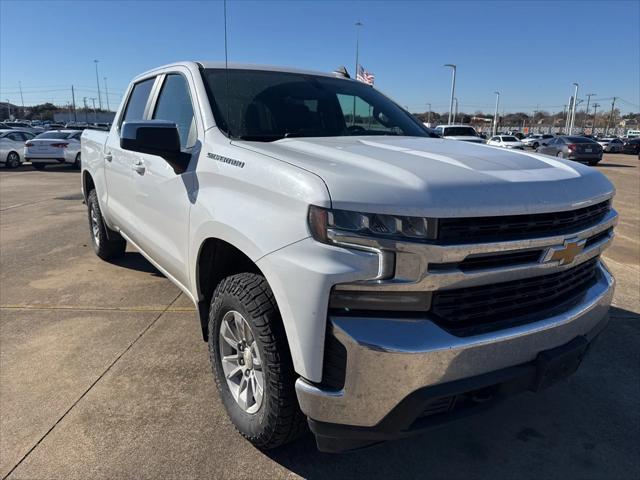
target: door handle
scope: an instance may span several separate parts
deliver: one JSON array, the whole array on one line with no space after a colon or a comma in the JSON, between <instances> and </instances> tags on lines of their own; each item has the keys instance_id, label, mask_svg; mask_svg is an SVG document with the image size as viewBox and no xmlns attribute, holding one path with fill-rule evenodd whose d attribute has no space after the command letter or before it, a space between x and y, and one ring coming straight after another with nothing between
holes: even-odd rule
<instances>
[{"instance_id":1,"label":"door handle","mask_svg":"<svg viewBox=\"0 0 640 480\"><path fill-rule=\"evenodd\" d=\"M112 152L108 152L104 154L104 159L109 162L111 162L113 158L113 157L111 153Z\"/></svg>"},{"instance_id":2,"label":"door handle","mask_svg":"<svg viewBox=\"0 0 640 480\"><path fill-rule=\"evenodd\" d=\"M145 166L143 161L141 160L135 160L130 168L140 174L144 174L145 170Z\"/></svg>"}]
</instances>

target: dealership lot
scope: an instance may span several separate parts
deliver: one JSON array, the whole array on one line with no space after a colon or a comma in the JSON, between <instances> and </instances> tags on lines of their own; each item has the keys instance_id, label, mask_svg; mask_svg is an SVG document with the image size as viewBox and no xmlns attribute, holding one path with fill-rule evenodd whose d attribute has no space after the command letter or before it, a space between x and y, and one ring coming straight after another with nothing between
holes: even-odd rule
<instances>
[{"instance_id":1,"label":"dealership lot","mask_svg":"<svg viewBox=\"0 0 640 480\"><path fill-rule=\"evenodd\" d=\"M0 172L0 478L176 478L389 477L430 476L434 478L638 478L640 474L640 349L640 257L640 164L636 156L607 153L599 169L615 183L618 193L614 204L621 216L615 241L605 257L618 282L611 323L578 373L566 382L540 394L515 397L484 415L460 421L423 435L344 455L332 456L318 453L310 435L293 445L264 455L235 433L216 395L207 355L192 303L134 250L116 264L103 263L92 252L84 207L81 202L78 172L61 166L37 173L29 166Z\"/></svg>"}]
</instances>

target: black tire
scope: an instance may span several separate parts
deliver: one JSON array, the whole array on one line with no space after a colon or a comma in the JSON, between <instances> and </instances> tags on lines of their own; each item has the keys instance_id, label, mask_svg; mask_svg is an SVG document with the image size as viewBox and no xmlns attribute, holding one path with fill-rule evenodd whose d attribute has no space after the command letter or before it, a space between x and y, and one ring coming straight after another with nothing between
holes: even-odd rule
<instances>
[{"instance_id":1,"label":"black tire","mask_svg":"<svg viewBox=\"0 0 640 480\"><path fill-rule=\"evenodd\" d=\"M596 166L601 161L599 160L590 160L589 162L588 160L588 165L592 166Z\"/></svg>"},{"instance_id":2,"label":"black tire","mask_svg":"<svg viewBox=\"0 0 640 480\"><path fill-rule=\"evenodd\" d=\"M46 165L47 164L41 163L32 163L34 169L41 171L45 169Z\"/></svg>"},{"instance_id":3,"label":"black tire","mask_svg":"<svg viewBox=\"0 0 640 480\"><path fill-rule=\"evenodd\" d=\"M94 250L97 256L104 260L110 260L124 255L126 247L126 242L119 233L108 228L104 223L101 212L96 191L92 190L89 194L87 200L89 226L91 239Z\"/></svg>"},{"instance_id":4,"label":"black tire","mask_svg":"<svg viewBox=\"0 0 640 480\"><path fill-rule=\"evenodd\" d=\"M79 170L81 169L81 155L82 154L78 153L75 158L74 165L73 163L73 168Z\"/></svg>"},{"instance_id":5,"label":"black tire","mask_svg":"<svg viewBox=\"0 0 640 480\"><path fill-rule=\"evenodd\" d=\"M6 165L5 163L6 168L16 168L20 166L20 157L18 153L13 151L7 155L6 161Z\"/></svg>"},{"instance_id":6,"label":"black tire","mask_svg":"<svg viewBox=\"0 0 640 480\"><path fill-rule=\"evenodd\" d=\"M533 144L533 148L536 149L540 146L539 145L538 142L534 142Z\"/></svg>"},{"instance_id":7,"label":"black tire","mask_svg":"<svg viewBox=\"0 0 640 480\"><path fill-rule=\"evenodd\" d=\"M251 273L243 273L224 278L213 294L209 315L209 352L216 385L221 399L232 422L239 433L257 447L263 450L273 449L292 441L305 432L307 427L306 418L299 409L294 385L297 377L294 370L280 314L272 292L264 277ZM262 401L258 410L253 415L242 409L232 394L225 375L221 359L220 330L224 316L231 311L239 312L249 325L260 355L264 386Z\"/></svg>"}]
</instances>

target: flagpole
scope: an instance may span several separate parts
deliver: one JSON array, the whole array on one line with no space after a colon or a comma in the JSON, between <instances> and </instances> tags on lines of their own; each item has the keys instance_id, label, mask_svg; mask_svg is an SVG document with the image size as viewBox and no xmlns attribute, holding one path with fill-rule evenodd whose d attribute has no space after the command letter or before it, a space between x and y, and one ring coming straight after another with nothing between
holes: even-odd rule
<instances>
[{"instance_id":1,"label":"flagpole","mask_svg":"<svg viewBox=\"0 0 640 480\"><path fill-rule=\"evenodd\" d=\"M359 21L355 23L356 31L356 46L355 69L354 78L357 82L358 71L359 67L359 29L363 24ZM354 94L353 101L353 126L356 122L356 98Z\"/></svg>"}]
</instances>

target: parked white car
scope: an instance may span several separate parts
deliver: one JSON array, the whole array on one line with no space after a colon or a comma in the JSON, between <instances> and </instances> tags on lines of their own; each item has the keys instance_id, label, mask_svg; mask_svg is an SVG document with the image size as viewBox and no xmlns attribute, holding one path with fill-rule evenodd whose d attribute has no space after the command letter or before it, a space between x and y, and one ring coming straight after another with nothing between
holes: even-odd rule
<instances>
[{"instance_id":1,"label":"parked white car","mask_svg":"<svg viewBox=\"0 0 640 480\"><path fill-rule=\"evenodd\" d=\"M0 132L0 163L4 163L7 168L17 168L24 160L23 153L25 142L35 137L34 134L30 132L11 129L2 129Z\"/></svg>"},{"instance_id":2,"label":"parked white car","mask_svg":"<svg viewBox=\"0 0 640 480\"><path fill-rule=\"evenodd\" d=\"M272 67L184 61L142 73L129 85L110 131L85 130L82 136L82 185L92 246L102 260L124 255L127 242L137 249L195 304L222 405L239 432L260 449L272 449L298 437L309 425L321 451L342 451L421 431L425 424L485 406L511 392L541 389L575 372L593 339L606 327L615 281L600 256L612 241L617 215L611 204L615 189L605 176L589 166L541 155L431 137L418 120L371 86L335 75ZM355 100L368 115L355 125L351 117Z\"/></svg>"},{"instance_id":3,"label":"parked white car","mask_svg":"<svg viewBox=\"0 0 640 480\"><path fill-rule=\"evenodd\" d=\"M444 138L474 143L485 143L484 139L480 137L474 128L468 125L438 125L435 129L438 134L443 138Z\"/></svg>"},{"instance_id":4,"label":"parked white car","mask_svg":"<svg viewBox=\"0 0 640 480\"><path fill-rule=\"evenodd\" d=\"M621 152L624 144L624 140L614 137L609 138L597 138L595 141L602 147L604 152L613 153L617 153Z\"/></svg>"},{"instance_id":5,"label":"parked white car","mask_svg":"<svg viewBox=\"0 0 640 480\"><path fill-rule=\"evenodd\" d=\"M492 137L487 141L487 145L495 146L512 149L517 149L524 150L524 145L517 137L508 135L500 135Z\"/></svg>"},{"instance_id":6,"label":"parked white car","mask_svg":"<svg viewBox=\"0 0 640 480\"><path fill-rule=\"evenodd\" d=\"M76 168L80 169L81 159L81 146L80 139L82 132L81 130L56 130L43 133L28 141L24 147L24 156L27 161L31 161L34 168L38 170L43 170L49 164L71 164Z\"/></svg>"},{"instance_id":7,"label":"parked white car","mask_svg":"<svg viewBox=\"0 0 640 480\"><path fill-rule=\"evenodd\" d=\"M533 148L535 151L539 146L548 144L555 136L551 134L533 134L521 140L525 146Z\"/></svg>"}]
</instances>

